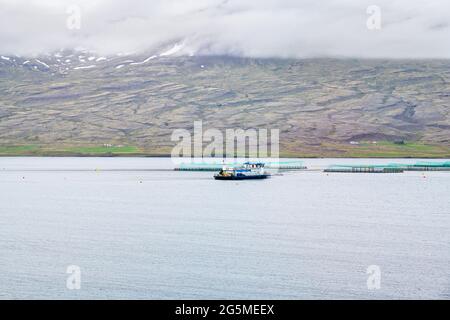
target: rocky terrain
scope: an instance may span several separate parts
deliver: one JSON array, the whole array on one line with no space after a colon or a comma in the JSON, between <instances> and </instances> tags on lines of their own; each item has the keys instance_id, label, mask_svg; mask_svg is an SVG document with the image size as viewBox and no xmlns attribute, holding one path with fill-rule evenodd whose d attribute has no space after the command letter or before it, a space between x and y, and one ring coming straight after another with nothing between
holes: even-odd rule
<instances>
[{"instance_id":1,"label":"rocky terrain","mask_svg":"<svg viewBox=\"0 0 450 320\"><path fill-rule=\"evenodd\" d=\"M29 154L50 154L76 147L117 146L133 147L129 153L154 155L169 154L173 144L170 139L173 130L183 128L192 130L194 120L203 120L204 129L213 128L275 128L280 129L280 152L288 156L450 156L450 61L304 59L300 60L256 59L225 57L174 57L176 46L161 53L151 52L145 55L127 54L104 57L83 51L62 51L46 56L30 58L4 55L0 57L0 154L15 154L14 150L29 150ZM406 141L404 145L392 143L399 140Z\"/></svg>"}]
</instances>

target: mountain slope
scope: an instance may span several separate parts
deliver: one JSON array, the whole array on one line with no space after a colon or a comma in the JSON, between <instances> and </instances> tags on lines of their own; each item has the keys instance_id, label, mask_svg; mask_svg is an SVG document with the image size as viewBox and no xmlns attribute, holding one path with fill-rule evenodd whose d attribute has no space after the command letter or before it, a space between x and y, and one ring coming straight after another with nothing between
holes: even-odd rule
<instances>
[{"instance_id":1,"label":"mountain slope","mask_svg":"<svg viewBox=\"0 0 450 320\"><path fill-rule=\"evenodd\" d=\"M172 57L167 54L128 55L101 57L85 52L63 52L39 58L8 57L4 56L0 59L0 146L33 145L51 150L71 146L97 146L105 144L134 146L144 154L168 154L174 144L169 140L173 130L181 128L192 129L194 120L203 120L203 129L214 128L280 128L280 150L284 155L343 156L373 155L400 156L450 156L450 61L350 60L318 59L302 60L254 59L222 57ZM397 140L405 140L413 143L408 150L389 143Z\"/></svg>"}]
</instances>

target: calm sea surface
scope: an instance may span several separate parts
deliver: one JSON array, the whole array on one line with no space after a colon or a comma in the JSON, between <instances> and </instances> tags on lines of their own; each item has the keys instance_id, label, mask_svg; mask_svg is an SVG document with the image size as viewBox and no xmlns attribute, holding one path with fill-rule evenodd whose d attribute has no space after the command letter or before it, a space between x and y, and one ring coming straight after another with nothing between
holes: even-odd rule
<instances>
[{"instance_id":1,"label":"calm sea surface","mask_svg":"<svg viewBox=\"0 0 450 320\"><path fill-rule=\"evenodd\" d=\"M327 174L319 171L305 172L286 172L267 180L234 182L212 180L212 172L182 172L145 170L150 169L169 169L174 166L169 158L0 158L0 299L44 298L77 299L81 298L170 299L246 299L336 299L427 298L450 299L450 172L387 174ZM413 162L417 160L383 160L307 159L304 165L319 169L333 163L362 163ZM66 289L67 268L71 265L79 266L81 273L81 290ZM368 290L367 267L377 265L381 273L380 290Z\"/></svg>"}]
</instances>

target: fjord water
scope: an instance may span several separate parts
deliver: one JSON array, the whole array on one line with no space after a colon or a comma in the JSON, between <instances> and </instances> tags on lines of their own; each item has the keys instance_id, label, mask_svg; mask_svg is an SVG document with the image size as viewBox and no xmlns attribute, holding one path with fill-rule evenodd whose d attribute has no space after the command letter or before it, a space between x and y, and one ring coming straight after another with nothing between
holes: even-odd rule
<instances>
[{"instance_id":1,"label":"fjord water","mask_svg":"<svg viewBox=\"0 0 450 320\"><path fill-rule=\"evenodd\" d=\"M327 174L319 171L305 172L286 172L263 181L214 181L211 172L184 172L145 170L150 169L169 169L174 166L169 158L0 158L0 299L43 298L77 299L81 298L170 299L224 298L243 299L318 299L450 298L450 172L408 172L401 174ZM402 160L307 159L305 165L318 169L332 163L369 163L406 162ZM67 269L70 265L80 266L81 290L66 289ZM381 272L380 289L369 291L367 267L377 265Z\"/></svg>"}]
</instances>

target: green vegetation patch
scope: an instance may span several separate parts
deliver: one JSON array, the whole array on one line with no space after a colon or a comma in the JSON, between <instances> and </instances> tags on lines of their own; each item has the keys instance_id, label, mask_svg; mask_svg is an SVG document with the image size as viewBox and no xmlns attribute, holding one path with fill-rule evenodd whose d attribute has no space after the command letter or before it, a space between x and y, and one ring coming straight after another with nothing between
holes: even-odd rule
<instances>
[{"instance_id":1,"label":"green vegetation patch","mask_svg":"<svg viewBox=\"0 0 450 320\"><path fill-rule=\"evenodd\" d=\"M448 146L426 144L418 142L411 142L405 141L400 144L387 141L378 141L376 144L371 142L361 142L357 145L343 144L323 143L305 151L292 149L281 148L280 157L303 157L307 158L320 157L359 158L450 158L450 147ZM170 155L171 148L158 148L146 149L135 146L123 145L81 145L77 144L69 145L25 145L12 145L0 146L0 156L165 156Z\"/></svg>"},{"instance_id":2,"label":"green vegetation patch","mask_svg":"<svg viewBox=\"0 0 450 320\"><path fill-rule=\"evenodd\" d=\"M445 146L430 145L418 142L403 142L402 144L386 141L380 141L375 144L364 142L358 145L347 148L346 156L353 157L426 157L448 157L450 154L450 148Z\"/></svg>"},{"instance_id":3,"label":"green vegetation patch","mask_svg":"<svg viewBox=\"0 0 450 320\"><path fill-rule=\"evenodd\" d=\"M28 153L32 153L38 150L39 150L39 146L31 145L20 145L16 146L0 146L0 155L19 155Z\"/></svg>"},{"instance_id":4,"label":"green vegetation patch","mask_svg":"<svg viewBox=\"0 0 450 320\"><path fill-rule=\"evenodd\" d=\"M135 146L51 146L29 145L18 145L16 146L0 146L0 156L103 156L126 155L139 155L143 153L141 149Z\"/></svg>"},{"instance_id":5,"label":"green vegetation patch","mask_svg":"<svg viewBox=\"0 0 450 320\"><path fill-rule=\"evenodd\" d=\"M60 151L72 153L89 154L110 154L108 153L115 154L135 154L140 152L140 149L134 146L113 146L109 147L105 146L75 146L71 147L64 148Z\"/></svg>"}]
</instances>

